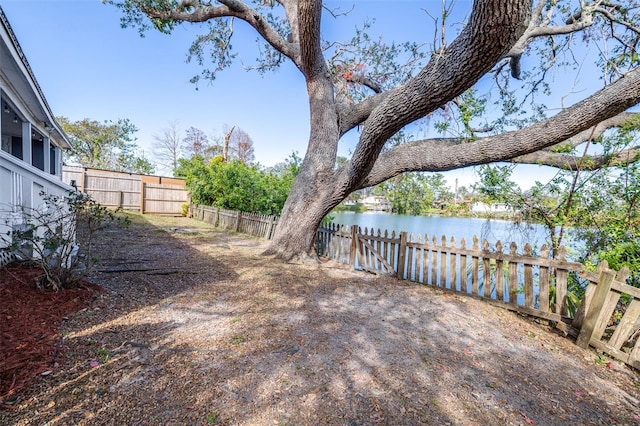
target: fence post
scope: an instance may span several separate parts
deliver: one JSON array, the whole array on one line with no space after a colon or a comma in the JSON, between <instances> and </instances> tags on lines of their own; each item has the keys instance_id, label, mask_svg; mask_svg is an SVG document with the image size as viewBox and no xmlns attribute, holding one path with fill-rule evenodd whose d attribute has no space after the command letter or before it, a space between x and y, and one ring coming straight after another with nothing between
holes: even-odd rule
<instances>
[{"instance_id":1,"label":"fence post","mask_svg":"<svg viewBox=\"0 0 640 426\"><path fill-rule=\"evenodd\" d=\"M271 225L273 221L272 216L267 216L265 217L270 219L269 220L266 227L265 228L265 232L263 237L268 240L269 238L270 240L271 230Z\"/></svg>"},{"instance_id":2,"label":"fence post","mask_svg":"<svg viewBox=\"0 0 640 426\"><path fill-rule=\"evenodd\" d=\"M349 261L353 269L355 269L355 262L357 250L358 238L358 226L356 225L352 225L351 228L351 240L349 256Z\"/></svg>"},{"instance_id":3,"label":"fence post","mask_svg":"<svg viewBox=\"0 0 640 426\"><path fill-rule=\"evenodd\" d=\"M404 279L405 269L405 265L407 242L407 232L403 231L400 234L400 239L398 257L397 277L400 281Z\"/></svg>"},{"instance_id":4,"label":"fence post","mask_svg":"<svg viewBox=\"0 0 640 426\"><path fill-rule=\"evenodd\" d=\"M555 288L556 293L555 308L555 313L562 315L566 315L567 305L566 307L567 289L567 270L558 268L556 268L556 277ZM558 250L558 255L557 253L556 259L562 262L566 262L566 256L567 252L565 247L561 246Z\"/></svg>"},{"instance_id":5,"label":"fence post","mask_svg":"<svg viewBox=\"0 0 640 426\"><path fill-rule=\"evenodd\" d=\"M583 299L579 306L577 311L572 322L572 327L578 330L582 328L583 321L590 305L591 301L597 285L597 283L589 282L585 291ZM596 271L598 275L604 270L608 267L608 262L604 260L599 263Z\"/></svg>"},{"instance_id":6,"label":"fence post","mask_svg":"<svg viewBox=\"0 0 640 426\"><path fill-rule=\"evenodd\" d=\"M141 181L140 186L140 213L144 215L145 209L144 210L145 205L145 193L146 183Z\"/></svg>"},{"instance_id":7,"label":"fence post","mask_svg":"<svg viewBox=\"0 0 640 426\"><path fill-rule=\"evenodd\" d=\"M242 212L238 210L237 215L235 227L235 232L239 232L241 220L242 218Z\"/></svg>"},{"instance_id":8,"label":"fence post","mask_svg":"<svg viewBox=\"0 0 640 426\"><path fill-rule=\"evenodd\" d=\"M576 340L577 345L583 348L587 348L594 331L597 326L599 321L607 321L609 318L603 319L600 318L602 310L612 285L614 277L614 272L605 268L601 273L592 299L585 316L577 341Z\"/></svg>"},{"instance_id":9,"label":"fence post","mask_svg":"<svg viewBox=\"0 0 640 426\"><path fill-rule=\"evenodd\" d=\"M79 188L80 192L85 192L87 176L87 169L83 167L82 170L82 177L80 180L80 186Z\"/></svg>"},{"instance_id":10,"label":"fence post","mask_svg":"<svg viewBox=\"0 0 640 426\"><path fill-rule=\"evenodd\" d=\"M276 226L278 222L275 215L268 216L269 218L269 222L266 228L266 230L264 238L268 240L270 240L272 237L275 230L275 226Z\"/></svg>"}]
</instances>

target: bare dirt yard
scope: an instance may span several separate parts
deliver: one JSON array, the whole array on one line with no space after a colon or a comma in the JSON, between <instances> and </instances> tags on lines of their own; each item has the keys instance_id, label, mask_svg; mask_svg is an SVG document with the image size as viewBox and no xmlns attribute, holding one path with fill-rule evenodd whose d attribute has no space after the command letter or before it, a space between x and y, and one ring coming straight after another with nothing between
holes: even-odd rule
<instances>
[{"instance_id":1,"label":"bare dirt yard","mask_svg":"<svg viewBox=\"0 0 640 426\"><path fill-rule=\"evenodd\" d=\"M97 254L101 261L88 280L104 288L100 293L93 290L75 306L75 312L59 313L57 319L31 320L35 329L44 324L55 324L58 337L47 341L50 365L31 365L32 380L6 394L0 414L0 425L350 425L640 425L640 374L579 347L547 326L480 301L422 286L353 271L329 261L318 264L284 264L261 254L266 242L221 232L193 219L133 216L130 229L108 229L98 240ZM0 323L3 345L11 338L12 314L3 311ZM28 300L37 312L42 301ZM8 277L6 268L0 271L0 277Z\"/></svg>"}]
</instances>

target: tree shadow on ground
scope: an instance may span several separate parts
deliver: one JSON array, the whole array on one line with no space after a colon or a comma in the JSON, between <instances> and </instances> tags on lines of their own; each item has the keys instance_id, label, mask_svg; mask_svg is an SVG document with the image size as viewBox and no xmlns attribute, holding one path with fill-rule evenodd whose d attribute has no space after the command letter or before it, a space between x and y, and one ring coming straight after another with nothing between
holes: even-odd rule
<instances>
[{"instance_id":1,"label":"tree shadow on ground","mask_svg":"<svg viewBox=\"0 0 640 426\"><path fill-rule=\"evenodd\" d=\"M11 419L26 424L246 424L338 425L499 424L630 424L637 422L639 390L628 387L629 381L613 381L607 376L615 374L584 359L586 352L515 315L480 302L417 285L407 285L392 279L317 266L284 264L260 255L259 241L237 237L192 224L193 233L176 233L154 218L152 226L138 222L128 235L113 235L101 241L106 255L95 279L109 290L93 309L94 317L80 316L69 326L70 368L46 380L36 398L20 407L23 411ZM132 257L117 249L124 244Z\"/></svg>"},{"instance_id":2,"label":"tree shadow on ground","mask_svg":"<svg viewBox=\"0 0 640 426\"><path fill-rule=\"evenodd\" d=\"M540 340L534 333L548 333L506 311L491 315L496 309L476 301L462 301L457 297L439 294L427 288L401 286L396 282L357 283L350 279L335 280L328 276L315 277L313 286L304 276L278 277L283 284L271 281L269 287L274 304L260 311L270 314L261 322L254 316L243 332L253 337L211 371L206 386L227 386L218 399L210 402L225 422L236 424L484 424L556 424L602 422L607 424L635 421L637 398L620 391L613 399L610 384L597 375L596 367L582 363L575 353L563 353L561 349ZM253 298L264 300L254 288Z\"/></svg>"}]
</instances>

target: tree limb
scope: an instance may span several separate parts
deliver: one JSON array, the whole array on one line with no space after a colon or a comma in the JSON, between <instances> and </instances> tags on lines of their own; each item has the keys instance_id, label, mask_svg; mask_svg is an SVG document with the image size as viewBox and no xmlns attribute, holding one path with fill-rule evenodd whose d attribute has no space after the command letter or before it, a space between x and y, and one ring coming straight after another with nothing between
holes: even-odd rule
<instances>
[{"instance_id":1,"label":"tree limb","mask_svg":"<svg viewBox=\"0 0 640 426\"><path fill-rule=\"evenodd\" d=\"M226 162L228 161L228 154L229 142L232 134L235 129L235 125L225 134L224 138L223 153L223 161Z\"/></svg>"},{"instance_id":2,"label":"tree limb","mask_svg":"<svg viewBox=\"0 0 640 426\"><path fill-rule=\"evenodd\" d=\"M376 93L382 93L382 88L378 84L369 78L363 75L359 74L354 74L344 79L346 79L349 82L363 85L367 87Z\"/></svg>"},{"instance_id":3,"label":"tree limb","mask_svg":"<svg viewBox=\"0 0 640 426\"><path fill-rule=\"evenodd\" d=\"M531 5L530 0L520 0L506 3L498 0L474 1L472 13L467 25L456 39L441 53L434 55L429 62L413 79L391 92L373 111L366 121L362 133L351 160L343 175L346 180L342 189L348 192L355 186L359 186L371 170L385 142L406 125L424 116L459 95L471 86L491 68L511 47L520 37L526 27Z\"/></svg>"},{"instance_id":4,"label":"tree limb","mask_svg":"<svg viewBox=\"0 0 640 426\"><path fill-rule=\"evenodd\" d=\"M204 22L214 18L233 17L241 19L250 25L275 49L293 61L296 65L300 66L300 57L298 45L287 41L254 9L248 6L244 2L236 0L219 0L220 6L203 6L199 0L182 0L176 7L162 9L141 5L141 11L152 19L197 23ZM285 6L285 10L295 9L295 6Z\"/></svg>"},{"instance_id":5,"label":"tree limb","mask_svg":"<svg viewBox=\"0 0 640 426\"><path fill-rule=\"evenodd\" d=\"M552 26L548 26L549 17L553 10L553 6L543 18L543 13L544 7L547 2L544 0L539 0L532 14L533 19L529 23L528 27L506 56L512 58L518 58L521 56L531 39L546 36L560 35L573 33L584 29L594 24L593 15L594 5L587 6L578 13L574 14L573 19L568 20L565 25Z\"/></svg>"},{"instance_id":6,"label":"tree limb","mask_svg":"<svg viewBox=\"0 0 640 426\"><path fill-rule=\"evenodd\" d=\"M360 188L376 185L403 172L412 171L446 171L468 166L483 164L499 161L507 161L560 143L573 137L605 120L615 117L640 101L640 68L631 71L617 81L552 117L520 130L483 138L467 143L457 140L437 140L419 141L398 146L379 156L374 166ZM629 154L638 152L632 149Z\"/></svg>"},{"instance_id":7,"label":"tree limb","mask_svg":"<svg viewBox=\"0 0 640 426\"><path fill-rule=\"evenodd\" d=\"M609 21L618 23L628 29L637 34L640 34L640 28L627 21L621 19L617 19L614 15L607 10L602 8L596 8L596 11L606 17Z\"/></svg>"},{"instance_id":8,"label":"tree limb","mask_svg":"<svg viewBox=\"0 0 640 426\"><path fill-rule=\"evenodd\" d=\"M372 111L382 103L385 99L389 97L392 92L398 89L393 89L391 90L375 94L354 105L344 105L341 111L339 111L340 121L340 134L343 135L352 129L364 122L371 115Z\"/></svg>"},{"instance_id":9,"label":"tree limb","mask_svg":"<svg viewBox=\"0 0 640 426\"><path fill-rule=\"evenodd\" d=\"M640 113L623 112L612 117L604 119L593 128L587 129L561 142L564 145L576 147L586 142L591 139L595 139L603 135L605 131L609 129L622 127L631 121L640 119Z\"/></svg>"},{"instance_id":10,"label":"tree limb","mask_svg":"<svg viewBox=\"0 0 640 426\"><path fill-rule=\"evenodd\" d=\"M640 159L640 147L634 147L609 155L586 156L583 164L579 167L581 157L560 153L553 152L544 150L532 153L509 160L510 163L525 164L545 165L561 169L571 171L581 170L590 171L596 170L608 166L624 166Z\"/></svg>"},{"instance_id":11,"label":"tree limb","mask_svg":"<svg viewBox=\"0 0 640 426\"><path fill-rule=\"evenodd\" d=\"M326 69L326 64L323 57L321 46L321 29L320 24L321 20L322 0L300 0L298 7L298 16L301 58L300 69L308 80L318 78L321 74L328 73Z\"/></svg>"}]
</instances>

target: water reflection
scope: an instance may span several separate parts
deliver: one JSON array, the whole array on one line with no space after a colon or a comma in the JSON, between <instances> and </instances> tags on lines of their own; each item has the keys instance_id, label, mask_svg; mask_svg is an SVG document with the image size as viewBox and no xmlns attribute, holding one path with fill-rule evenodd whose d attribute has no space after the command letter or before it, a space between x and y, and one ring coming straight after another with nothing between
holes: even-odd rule
<instances>
[{"instance_id":1,"label":"water reflection","mask_svg":"<svg viewBox=\"0 0 640 426\"><path fill-rule=\"evenodd\" d=\"M544 227L540 225L523 223L518 225L506 220L433 216L414 216L402 215L380 212L357 213L351 212L339 212L331 214L334 223L349 226L355 225L365 228L384 231L385 230L398 232L405 231L415 236L419 234L424 238L427 234L429 241L435 235L439 243L443 234L449 242L453 236L458 242L464 237L467 242L467 247L470 247L473 236L477 235L480 241L488 240L493 250L499 239L507 247L512 242L516 243L520 252L526 243L531 244L536 253L543 244L549 244L547 233Z\"/></svg>"}]
</instances>

